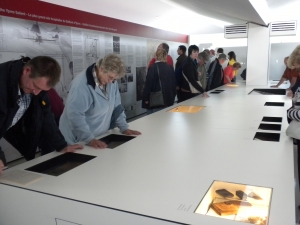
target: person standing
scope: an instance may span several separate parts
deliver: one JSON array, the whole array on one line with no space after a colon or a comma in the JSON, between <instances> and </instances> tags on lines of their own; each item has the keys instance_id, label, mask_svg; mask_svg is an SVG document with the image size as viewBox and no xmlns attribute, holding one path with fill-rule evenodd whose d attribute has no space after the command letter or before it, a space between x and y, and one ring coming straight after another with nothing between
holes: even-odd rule
<instances>
[{"instance_id":1,"label":"person standing","mask_svg":"<svg viewBox=\"0 0 300 225\"><path fill-rule=\"evenodd\" d=\"M234 52L232 51L231 50L228 54L228 65L233 66L234 64L235 62L236 64L236 56ZM238 71L236 69L234 72L234 76L231 81L232 82L234 82L235 84L236 80L236 76Z\"/></svg>"},{"instance_id":2,"label":"person standing","mask_svg":"<svg viewBox=\"0 0 300 225\"><path fill-rule=\"evenodd\" d=\"M47 137L48 142L56 151L73 152L77 149L84 148L80 145L74 145L68 146L67 143L59 130L56 124L50 107L50 103L47 91L59 81L61 73L61 68L55 59L47 56L39 56L32 59L25 57L21 59L7 62L0 64L0 138L4 138L22 154L26 160L32 160L35 156L37 147L42 137ZM0 146L0 174L6 162L5 156Z\"/></svg>"},{"instance_id":3,"label":"person standing","mask_svg":"<svg viewBox=\"0 0 300 225\"><path fill-rule=\"evenodd\" d=\"M224 54L219 54L218 58L213 62L210 65L210 67L208 71L208 81L206 89L208 91L219 87L223 85L223 80L224 72L222 66L222 65L226 60L226 55Z\"/></svg>"},{"instance_id":4,"label":"person standing","mask_svg":"<svg viewBox=\"0 0 300 225\"><path fill-rule=\"evenodd\" d=\"M185 63L184 63L182 71L183 78L181 80L180 89L181 87L181 92L182 96L180 101L184 101L199 95L201 92L203 97L209 97L209 96L201 86L198 81L199 81L198 75L197 66L193 60L197 60L199 49L196 45L191 45L188 49L188 56Z\"/></svg>"},{"instance_id":5,"label":"person standing","mask_svg":"<svg viewBox=\"0 0 300 225\"><path fill-rule=\"evenodd\" d=\"M167 53L168 54L169 50L169 45L166 43L162 43L157 47L157 51L159 49L164 49ZM168 64L173 67L174 67L173 60L171 56L169 56L171 55L167 55L167 64ZM156 61L155 56L154 59L153 57L149 63L147 68L149 69L151 65L155 63Z\"/></svg>"},{"instance_id":6,"label":"person standing","mask_svg":"<svg viewBox=\"0 0 300 225\"><path fill-rule=\"evenodd\" d=\"M198 72L199 80L201 84L203 89L205 90L206 89L207 79L206 63L209 61L209 56L206 52L202 52L198 54Z\"/></svg>"},{"instance_id":7,"label":"person standing","mask_svg":"<svg viewBox=\"0 0 300 225\"><path fill-rule=\"evenodd\" d=\"M102 59L98 59L96 63L93 64L76 76L72 82L63 113L60 119L59 127L67 142L71 144L79 142L84 142L85 144L94 148L105 148L108 146L104 143L96 138L105 133L110 129L119 128L121 133L128 135L138 135L142 133L134 130L130 130L129 128L121 101L118 84L115 80L120 78L125 75L125 68L124 64L119 56L115 54L110 54Z\"/></svg>"},{"instance_id":8,"label":"person standing","mask_svg":"<svg viewBox=\"0 0 300 225\"><path fill-rule=\"evenodd\" d=\"M175 70L177 69L182 65L183 61L187 58L186 51L186 47L184 45L180 45L177 50L177 52L179 56L177 59L177 61L175 65Z\"/></svg>"},{"instance_id":9,"label":"person standing","mask_svg":"<svg viewBox=\"0 0 300 225\"><path fill-rule=\"evenodd\" d=\"M150 66L147 73L145 86L143 94L142 107L147 109L147 113L148 115L161 110L174 104L176 93L176 89L174 69L169 65L166 62L167 55L166 51L162 49L158 49L156 52L156 63ZM150 107L151 101L150 103L150 98L151 92L157 92L162 91L164 101L164 105L155 107Z\"/></svg>"}]
</instances>

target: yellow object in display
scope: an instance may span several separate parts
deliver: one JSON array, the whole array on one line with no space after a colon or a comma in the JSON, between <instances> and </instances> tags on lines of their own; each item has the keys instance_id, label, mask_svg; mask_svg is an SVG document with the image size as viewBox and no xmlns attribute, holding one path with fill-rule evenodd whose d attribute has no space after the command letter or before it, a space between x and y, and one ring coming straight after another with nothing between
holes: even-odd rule
<instances>
[{"instance_id":1,"label":"yellow object in display","mask_svg":"<svg viewBox=\"0 0 300 225\"><path fill-rule=\"evenodd\" d=\"M177 106L177 107L170 110L167 112L174 112L189 113L196 113L206 107L204 106Z\"/></svg>"}]
</instances>

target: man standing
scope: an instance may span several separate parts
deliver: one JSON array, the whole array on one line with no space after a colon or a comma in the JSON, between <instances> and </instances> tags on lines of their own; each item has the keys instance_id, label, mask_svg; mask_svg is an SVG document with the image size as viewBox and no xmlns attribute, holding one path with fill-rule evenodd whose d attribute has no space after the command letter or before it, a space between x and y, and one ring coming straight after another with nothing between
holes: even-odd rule
<instances>
[{"instance_id":1,"label":"man standing","mask_svg":"<svg viewBox=\"0 0 300 225\"><path fill-rule=\"evenodd\" d=\"M175 70L181 66L183 62L187 57L186 52L186 47L184 45L180 45L177 50L177 52L179 56L177 59L177 61L175 65Z\"/></svg>"},{"instance_id":2,"label":"man standing","mask_svg":"<svg viewBox=\"0 0 300 225\"><path fill-rule=\"evenodd\" d=\"M159 49L164 49L167 53L168 55L169 49L169 48L168 44L164 43L162 43L157 47L157 51ZM171 56L167 55L167 65L168 64L172 66L174 68L173 60ZM156 62L156 59L154 58L152 58L148 65L148 70L150 66Z\"/></svg>"},{"instance_id":3,"label":"man standing","mask_svg":"<svg viewBox=\"0 0 300 225\"><path fill-rule=\"evenodd\" d=\"M210 65L208 72L208 77L207 88L206 86L207 91L214 89L222 85L223 85L223 77L224 72L222 66L222 65L226 60L226 55L224 54L219 54L218 58L213 61Z\"/></svg>"},{"instance_id":4,"label":"man standing","mask_svg":"<svg viewBox=\"0 0 300 225\"><path fill-rule=\"evenodd\" d=\"M209 97L209 96L205 91L200 84L198 75L197 66L194 60L197 60L199 50L198 46L194 45L190 45L188 49L188 56L186 61L183 66L182 73L183 78L179 81L181 81L180 85L181 91L181 97L178 102L184 101L194 97L202 93L202 97Z\"/></svg>"},{"instance_id":5,"label":"man standing","mask_svg":"<svg viewBox=\"0 0 300 225\"><path fill-rule=\"evenodd\" d=\"M3 136L9 142L28 160L35 158L36 149L42 137L47 137L47 140L52 147L58 151L73 152L75 149L84 148L80 145L74 145L68 146L57 126L50 108L50 104L47 91L57 83L60 79L61 69L57 61L50 57L44 56L39 56L30 60L28 57L0 64L0 140ZM0 174L6 164L5 156L0 146Z\"/></svg>"},{"instance_id":6,"label":"man standing","mask_svg":"<svg viewBox=\"0 0 300 225\"><path fill-rule=\"evenodd\" d=\"M217 51L216 58L218 58L220 54L225 54L224 51L224 49L222 48L218 48ZM227 59L221 64L224 71L225 67L226 68L228 64L228 60Z\"/></svg>"}]
</instances>

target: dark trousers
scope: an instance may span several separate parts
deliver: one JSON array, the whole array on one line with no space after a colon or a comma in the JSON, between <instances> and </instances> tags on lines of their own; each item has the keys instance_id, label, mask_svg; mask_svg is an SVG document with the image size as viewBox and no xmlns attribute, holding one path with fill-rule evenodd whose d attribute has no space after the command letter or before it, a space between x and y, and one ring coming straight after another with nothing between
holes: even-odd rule
<instances>
[{"instance_id":1,"label":"dark trousers","mask_svg":"<svg viewBox=\"0 0 300 225\"><path fill-rule=\"evenodd\" d=\"M300 147L300 140L297 140L297 162L298 166L297 164L298 168L297 167L298 170L298 182L300 182L300 151L299 153ZM300 186L299 184L299 188L300 190ZM295 138L294 140L296 140Z\"/></svg>"}]
</instances>

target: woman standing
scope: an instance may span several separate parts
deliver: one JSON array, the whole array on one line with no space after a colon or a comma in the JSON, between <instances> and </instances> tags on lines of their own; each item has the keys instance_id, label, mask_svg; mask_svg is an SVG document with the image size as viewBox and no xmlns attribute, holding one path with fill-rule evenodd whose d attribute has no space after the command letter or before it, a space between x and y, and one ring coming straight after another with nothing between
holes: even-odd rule
<instances>
[{"instance_id":1,"label":"woman standing","mask_svg":"<svg viewBox=\"0 0 300 225\"><path fill-rule=\"evenodd\" d=\"M175 75L174 68L166 63L167 59L167 52L163 49L158 49L156 52L156 62L150 66L147 73L145 86L143 94L142 104L142 108L146 108L148 115L158 111L169 106L173 105L175 100L176 92ZM163 99L164 101L162 105L155 106L151 106L150 97L151 92L157 92L162 90Z\"/></svg>"},{"instance_id":2,"label":"woman standing","mask_svg":"<svg viewBox=\"0 0 300 225\"><path fill-rule=\"evenodd\" d=\"M182 93L182 97L181 101L184 101L194 97L200 94L200 93L204 93L201 95L204 97L209 97L209 96L202 87L200 82L199 81L197 67L197 61L195 64L195 60L197 60L199 52L199 48L195 45L191 45L188 49L188 56L185 63L184 62L182 72L183 78L181 79L181 83L180 85Z\"/></svg>"},{"instance_id":3,"label":"woman standing","mask_svg":"<svg viewBox=\"0 0 300 225\"><path fill-rule=\"evenodd\" d=\"M236 56L234 52L232 51L231 50L228 54L228 58L229 60L228 64L229 66L233 66L234 64L235 62L236 64ZM233 82L235 83L236 81L237 70L235 70L234 73L234 78L230 81Z\"/></svg>"}]
</instances>

